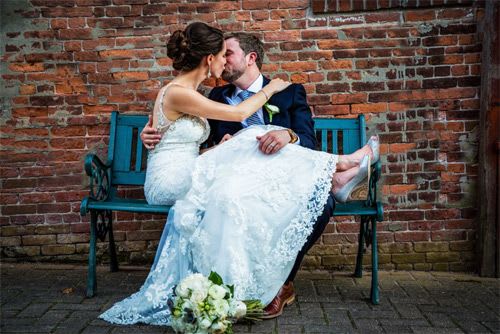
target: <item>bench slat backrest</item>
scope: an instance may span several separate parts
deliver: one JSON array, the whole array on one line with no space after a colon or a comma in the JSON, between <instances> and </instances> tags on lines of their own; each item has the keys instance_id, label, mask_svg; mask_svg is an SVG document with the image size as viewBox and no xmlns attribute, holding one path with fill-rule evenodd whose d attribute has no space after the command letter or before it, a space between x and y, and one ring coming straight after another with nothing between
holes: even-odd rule
<instances>
[{"instance_id":1,"label":"bench slat backrest","mask_svg":"<svg viewBox=\"0 0 500 334\"><path fill-rule=\"evenodd\" d=\"M357 150L366 142L365 121L364 115L360 115L356 118L337 119L327 118L315 118L315 129L319 145L318 150L336 154L349 154Z\"/></svg>"},{"instance_id":2,"label":"bench slat backrest","mask_svg":"<svg viewBox=\"0 0 500 334\"><path fill-rule=\"evenodd\" d=\"M139 136L142 129L149 119L144 115L121 115L113 111L111 120L110 139L108 154L108 161L112 161L112 185L143 185L145 181L145 151Z\"/></svg>"},{"instance_id":3,"label":"bench slat backrest","mask_svg":"<svg viewBox=\"0 0 500 334\"><path fill-rule=\"evenodd\" d=\"M112 161L112 185L143 185L145 181L145 169L147 150L144 148L140 139L140 132L148 120L147 115L121 115L117 112L113 112L111 118L110 138L108 150L108 161ZM318 149L327 152L337 154L348 154L353 152L359 148L366 142L365 123L365 119L363 115L359 115L358 118L341 119L323 118L315 118L315 129L319 145Z\"/></svg>"}]
</instances>

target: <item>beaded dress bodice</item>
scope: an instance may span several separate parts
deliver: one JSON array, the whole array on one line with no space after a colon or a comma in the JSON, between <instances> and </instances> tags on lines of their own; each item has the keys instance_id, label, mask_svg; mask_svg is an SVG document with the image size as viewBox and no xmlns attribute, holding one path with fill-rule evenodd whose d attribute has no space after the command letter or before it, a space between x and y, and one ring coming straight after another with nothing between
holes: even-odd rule
<instances>
[{"instance_id":1,"label":"beaded dress bodice","mask_svg":"<svg viewBox=\"0 0 500 334\"><path fill-rule=\"evenodd\" d=\"M191 172L194 167L194 162L199 153L200 144L204 142L208 137L210 132L210 128L208 122L200 117L192 115L185 114L173 121L169 120L166 116L163 110L163 98L168 88L168 84L161 93L159 107L157 111L157 118L158 122L157 129L162 135L160 142L149 152L145 184L144 189L147 201L151 204L171 205L185 194L191 185Z\"/></svg>"}]
</instances>

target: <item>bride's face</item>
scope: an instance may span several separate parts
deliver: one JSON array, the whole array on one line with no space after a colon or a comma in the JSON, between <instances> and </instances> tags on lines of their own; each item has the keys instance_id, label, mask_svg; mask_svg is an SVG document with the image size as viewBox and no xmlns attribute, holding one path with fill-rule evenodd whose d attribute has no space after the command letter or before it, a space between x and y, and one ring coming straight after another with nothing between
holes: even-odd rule
<instances>
[{"instance_id":1,"label":"bride's face","mask_svg":"<svg viewBox=\"0 0 500 334\"><path fill-rule=\"evenodd\" d=\"M220 78L222 73L224 70L226 62L226 43L224 42L223 48L220 52L216 54L211 64L210 69L212 73L216 78Z\"/></svg>"}]
</instances>

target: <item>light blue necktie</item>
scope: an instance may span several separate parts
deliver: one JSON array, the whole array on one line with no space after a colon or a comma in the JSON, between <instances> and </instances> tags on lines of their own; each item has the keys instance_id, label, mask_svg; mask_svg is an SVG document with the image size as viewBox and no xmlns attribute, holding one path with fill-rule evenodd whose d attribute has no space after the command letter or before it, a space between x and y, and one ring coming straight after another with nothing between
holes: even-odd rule
<instances>
[{"instance_id":1,"label":"light blue necktie","mask_svg":"<svg viewBox=\"0 0 500 334\"><path fill-rule=\"evenodd\" d=\"M246 119L246 122L248 126L255 125L262 125L263 123L258 114L258 112L256 112ZM255 94L246 90L242 90L238 95L239 98L243 101L247 99L251 96Z\"/></svg>"}]
</instances>

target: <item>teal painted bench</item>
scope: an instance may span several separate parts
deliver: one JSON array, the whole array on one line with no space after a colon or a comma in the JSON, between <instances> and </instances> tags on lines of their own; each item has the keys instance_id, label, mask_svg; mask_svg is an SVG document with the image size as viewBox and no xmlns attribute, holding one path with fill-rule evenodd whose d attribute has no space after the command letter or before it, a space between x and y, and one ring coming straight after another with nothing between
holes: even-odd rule
<instances>
[{"instance_id":1,"label":"teal painted bench","mask_svg":"<svg viewBox=\"0 0 500 334\"><path fill-rule=\"evenodd\" d=\"M117 112L113 112L111 116L111 122L107 162L103 162L94 154L88 154L85 159L85 172L89 176L90 194L82 200L80 210L82 217L90 211L90 242L87 286L86 293L88 297L93 297L96 289L96 245L97 239L104 241L107 234L109 239L110 267L111 271L117 271L118 267L112 225L112 211L121 211L156 214L168 214L170 206L149 205L145 200L131 199L119 197L117 186L142 186L145 181L146 150L140 140L139 134L149 118L145 115L121 115ZM381 203L377 201L377 182L381 173L381 163L374 164L369 185L367 200L358 200L336 205L334 216L361 216L357 259L354 276L362 277L362 261L366 246L372 245L372 273L371 300L373 304L379 304L378 281L378 266L376 228L376 222L383 220L383 208ZM365 117L361 115L354 119L337 119L315 118L315 128L321 150L337 154L349 154L361 147L366 142Z\"/></svg>"}]
</instances>

